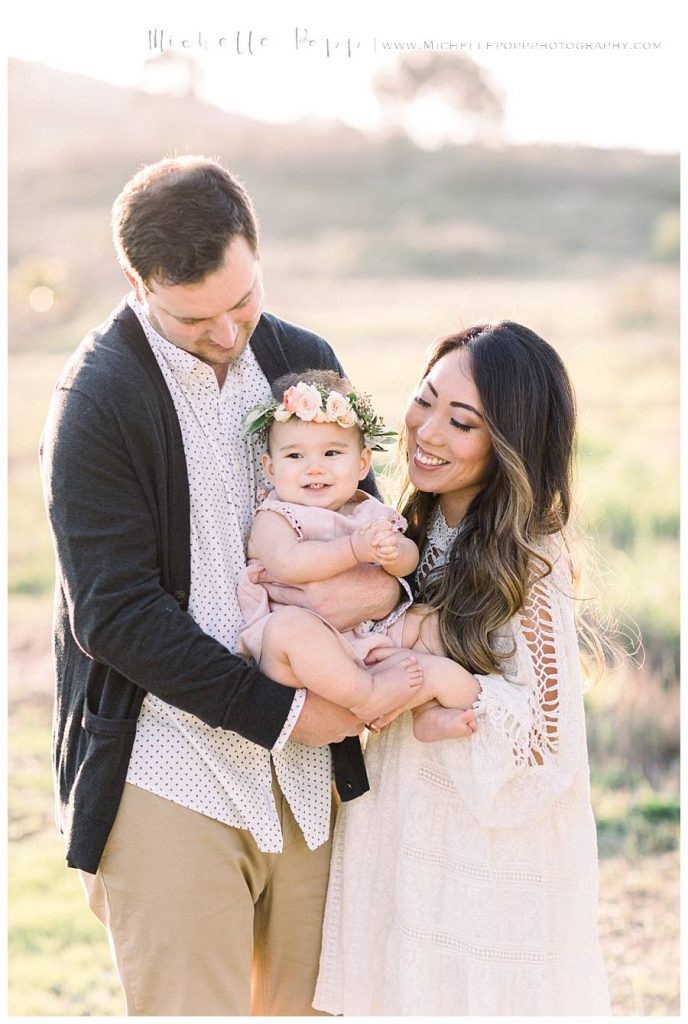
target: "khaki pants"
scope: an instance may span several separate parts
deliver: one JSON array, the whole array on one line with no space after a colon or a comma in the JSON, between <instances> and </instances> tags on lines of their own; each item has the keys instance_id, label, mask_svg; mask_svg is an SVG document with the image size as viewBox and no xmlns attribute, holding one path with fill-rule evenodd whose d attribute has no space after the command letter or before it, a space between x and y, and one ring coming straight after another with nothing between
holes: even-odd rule
<instances>
[{"instance_id":1,"label":"khaki pants","mask_svg":"<svg viewBox=\"0 0 688 1024\"><path fill-rule=\"evenodd\" d=\"M274 782L276 802L283 829L284 849L280 854L262 854L249 832L231 827L127 783L97 875L80 872L90 907L107 929L112 953L124 991L128 1015L319 1015L311 1007L318 967L322 921L329 868L330 843L310 852L284 798Z\"/></svg>"}]
</instances>

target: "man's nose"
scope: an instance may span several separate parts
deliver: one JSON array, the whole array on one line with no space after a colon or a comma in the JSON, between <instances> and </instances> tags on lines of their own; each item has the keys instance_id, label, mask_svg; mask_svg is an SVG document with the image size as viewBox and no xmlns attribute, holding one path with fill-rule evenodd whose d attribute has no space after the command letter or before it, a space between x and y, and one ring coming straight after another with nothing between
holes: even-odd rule
<instances>
[{"instance_id":1,"label":"man's nose","mask_svg":"<svg viewBox=\"0 0 688 1024\"><path fill-rule=\"evenodd\" d=\"M236 341L239 330L239 326L228 313L214 321L210 334L213 342L223 347L228 348L233 347Z\"/></svg>"}]
</instances>

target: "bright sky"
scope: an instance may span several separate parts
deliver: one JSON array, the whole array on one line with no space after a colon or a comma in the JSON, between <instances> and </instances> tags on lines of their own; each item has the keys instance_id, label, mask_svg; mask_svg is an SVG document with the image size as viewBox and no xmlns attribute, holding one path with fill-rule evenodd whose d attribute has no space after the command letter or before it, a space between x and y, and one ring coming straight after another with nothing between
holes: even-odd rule
<instances>
[{"instance_id":1,"label":"bright sky","mask_svg":"<svg viewBox=\"0 0 688 1024\"><path fill-rule=\"evenodd\" d=\"M7 51L11 55L125 85L137 83L152 40L180 51L183 39L202 66L206 99L226 109L267 120L289 120L303 116L335 117L364 128L376 124L379 114L370 86L371 75L389 65L400 44L413 43L421 50L428 41L449 61L452 53L465 52L483 65L505 98L507 139L516 142L544 141L675 151L680 145L679 84L681 61L679 5L673 0L615 3L610 0L579 0L574 4L540 0L424 1L408 13L374 0L350 0L345 4L254 0L250 3L222 5L205 0L145 3L123 0L109 5L68 2L16 5L9 23Z\"/></svg>"}]
</instances>

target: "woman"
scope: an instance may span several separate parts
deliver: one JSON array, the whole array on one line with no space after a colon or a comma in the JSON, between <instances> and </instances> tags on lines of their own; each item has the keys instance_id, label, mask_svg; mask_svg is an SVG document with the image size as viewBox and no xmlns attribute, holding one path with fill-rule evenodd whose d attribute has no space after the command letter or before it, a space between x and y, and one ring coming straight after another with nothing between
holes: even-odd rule
<instances>
[{"instance_id":1,"label":"woman","mask_svg":"<svg viewBox=\"0 0 688 1024\"><path fill-rule=\"evenodd\" d=\"M597 881L596 835L591 805L571 566L562 531L568 522L575 424L574 396L565 369L554 350L530 330L511 322L479 326L444 339L436 346L405 414L409 485L402 511L423 554L416 579L420 599L438 609L442 640L449 655L475 675L477 733L468 739L451 739L453 710L427 706L414 714L403 714L369 741L365 757L372 791L339 811L315 1007L335 1014L606 1015L610 1010L596 927Z\"/></svg>"}]
</instances>

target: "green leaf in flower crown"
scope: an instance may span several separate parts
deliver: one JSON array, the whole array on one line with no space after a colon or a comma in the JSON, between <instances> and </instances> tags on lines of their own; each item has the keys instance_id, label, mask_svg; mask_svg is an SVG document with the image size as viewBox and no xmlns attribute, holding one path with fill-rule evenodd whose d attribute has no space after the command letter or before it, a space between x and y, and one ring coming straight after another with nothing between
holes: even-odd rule
<instances>
[{"instance_id":1,"label":"green leaf in flower crown","mask_svg":"<svg viewBox=\"0 0 688 1024\"><path fill-rule=\"evenodd\" d=\"M274 400L261 403L250 410L246 413L242 420L243 429L246 434L253 434L265 429L273 415L277 404Z\"/></svg>"}]
</instances>

